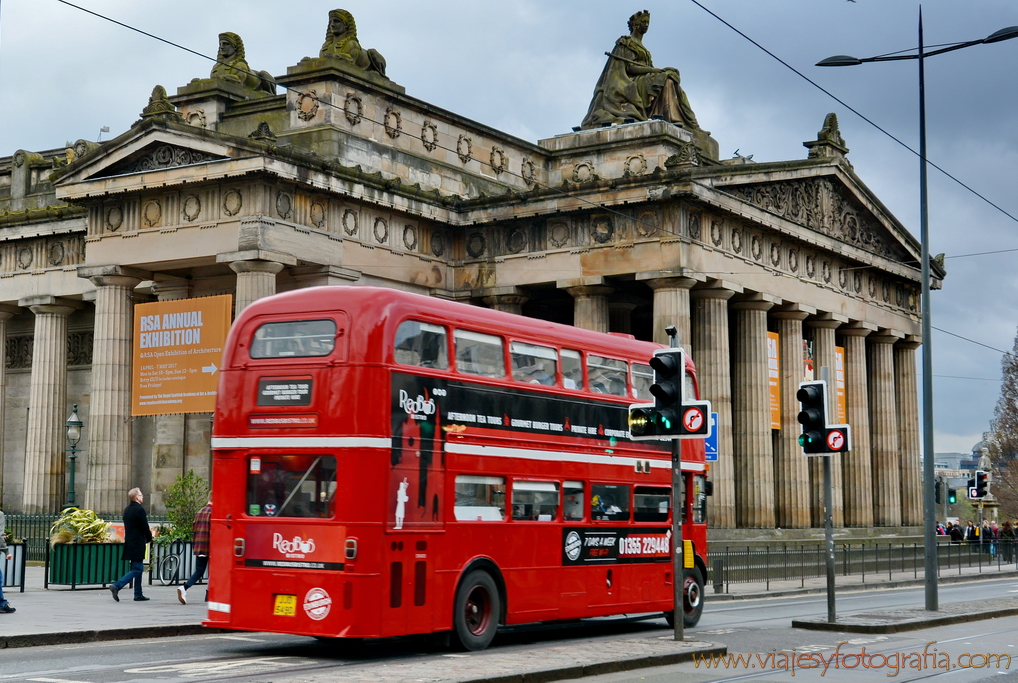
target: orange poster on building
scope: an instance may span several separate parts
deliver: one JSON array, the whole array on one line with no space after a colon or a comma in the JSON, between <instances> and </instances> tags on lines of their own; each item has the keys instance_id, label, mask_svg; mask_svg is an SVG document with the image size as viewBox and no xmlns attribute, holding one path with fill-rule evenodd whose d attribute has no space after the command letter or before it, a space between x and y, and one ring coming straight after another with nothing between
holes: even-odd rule
<instances>
[{"instance_id":1,"label":"orange poster on building","mask_svg":"<svg viewBox=\"0 0 1018 683\"><path fill-rule=\"evenodd\" d=\"M768 366L771 425L771 429L781 429L780 391L779 334L774 332L767 332Z\"/></svg>"},{"instance_id":2,"label":"orange poster on building","mask_svg":"<svg viewBox=\"0 0 1018 683\"><path fill-rule=\"evenodd\" d=\"M835 377L834 377L836 401L836 409L835 422L839 424L847 424L846 384L845 379L845 352L843 347L835 347Z\"/></svg>"},{"instance_id":3,"label":"orange poster on building","mask_svg":"<svg viewBox=\"0 0 1018 683\"><path fill-rule=\"evenodd\" d=\"M231 294L211 297L175 300L135 305L134 311L132 416L140 416L181 413L210 412L214 409L222 355L231 322L232 299Z\"/></svg>"}]
</instances>

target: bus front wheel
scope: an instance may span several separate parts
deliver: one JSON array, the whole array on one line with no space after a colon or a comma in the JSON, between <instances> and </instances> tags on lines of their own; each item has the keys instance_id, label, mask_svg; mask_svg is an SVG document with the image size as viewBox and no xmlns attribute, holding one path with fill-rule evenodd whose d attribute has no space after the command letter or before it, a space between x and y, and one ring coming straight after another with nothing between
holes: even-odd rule
<instances>
[{"instance_id":1,"label":"bus front wheel","mask_svg":"<svg viewBox=\"0 0 1018 683\"><path fill-rule=\"evenodd\" d=\"M699 568L695 568L684 570L683 601L683 627L693 627L697 625L702 614L704 598L704 579ZM665 617L669 626L674 626L674 612L666 612Z\"/></svg>"},{"instance_id":2,"label":"bus front wheel","mask_svg":"<svg viewBox=\"0 0 1018 683\"><path fill-rule=\"evenodd\" d=\"M475 570L466 575L457 590L454 605L454 626L453 633L457 645L464 650L474 651L484 649L490 644L496 633L501 609L499 592L494 580L488 572L481 570Z\"/></svg>"}]
</instances>

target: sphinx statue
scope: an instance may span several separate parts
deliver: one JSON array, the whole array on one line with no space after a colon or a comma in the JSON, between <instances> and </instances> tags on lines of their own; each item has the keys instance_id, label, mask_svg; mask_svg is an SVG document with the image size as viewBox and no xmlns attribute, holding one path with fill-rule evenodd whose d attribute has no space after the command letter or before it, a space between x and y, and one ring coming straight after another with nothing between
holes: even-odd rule
<instances>
[{"instance_id":1,"label":"sphinx statue","mask_svg":"<svg viewBox=\"0 0 1018 683\"><path fill-rule=\"evenodd\" d=\"M274 78L266 71L254 72L246 62L244 44L239 35L231 32L219 33L219 49L217 57L217 63L213 66L210 78L236 83L262 96L266 94L276 94L276 84Z\"/></svg>"},{"instance_id":2,"label":"sphinx statue","mask_svg":"<svg viewBox=\"0 0 1018 683\"><path fill-rule=\"evenodd\" d=\"M596 86L588 112L582 123L584 129L599 127L607 123L622 123L627 120L644 121L654 118L661 118L693 131L701 131L700 127L680 83L680 77L677 68L654 68L650 52L643 44L642 39L650 26L650 12L644 9L629 18L629 34L619 38L611 52Z\"/></svg>"},{"instance_id":3,"label":"sphinx statue","mask_svg":"<svg viewBox=\"0 0 1018 683\"><path fill-rule=\"evenodd\" d=\"M375 49L363 49L358 40L355 19L349 11L337 9L329 12L330 19L325 42L320 50L320 58L344 60L363 70L374 72L384 77L386 66L385 58Z\"/></svg>"}]
</instances>

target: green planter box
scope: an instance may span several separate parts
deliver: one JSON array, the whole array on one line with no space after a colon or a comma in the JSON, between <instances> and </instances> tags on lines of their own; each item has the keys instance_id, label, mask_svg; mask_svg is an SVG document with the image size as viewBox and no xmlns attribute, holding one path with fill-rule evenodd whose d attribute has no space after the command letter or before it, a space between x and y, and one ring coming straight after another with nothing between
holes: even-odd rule
<instances>
[{"instance_id":1,"label":"green planter box","mask_svg":"<svg viewBox=\"0 0 1018 683\"><path fill-rule=\"evenodd\" d=\"M68 544L57 544L48 550L46 571L47 585L66 585L75 588L80 586L109 584L122 577L129 570L129 563L121 559L123 543L70 543Z\"/></svg>"}]
</instances>

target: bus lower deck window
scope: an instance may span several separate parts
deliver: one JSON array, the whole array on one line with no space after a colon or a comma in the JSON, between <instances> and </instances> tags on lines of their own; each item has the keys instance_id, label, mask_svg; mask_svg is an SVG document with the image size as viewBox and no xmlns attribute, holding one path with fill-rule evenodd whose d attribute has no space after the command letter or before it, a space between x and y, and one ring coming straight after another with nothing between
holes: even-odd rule
<instances>
[{"instance_id":1,"label":"bus lower deck window","mask_svg":"<svg viewBox=\"0 0 1018 683\"><path fill-rule=\"evenodd\" d=\"M565 521L582 521L584 518L584 487L582 482L572 481L567 481L563 483L563 517Z\"/></svg>"},{"instance_id":2,"label":"bus lower deck window","mask_svg":"<svg viewBox=\"0 0 1018 683\"><path fill-rule=\"evenodd\" d=\"M533 521L554 521L557 513L559 498L558 483L517 480L512 485L512 515L514 520Z\"/></svg>"},{"instance_id":3,"label":"bus lower deck window","mask_svg":"<svg viewBox=\"0 0 1018 683\"><path fill-rule=\"evenodd\" d=\"M625 485L600 485L596 484L591 486L591 516L592 520L609 521L624 521L630 518L630 488Z\"/></svg>"},{"instance_id":4,"label":"bus lower deck window","mask_svg":"<svg viewBox=\"0 0 1018 683\"><path fill-rule=\"evenodd\" d=\"M248 516L269 517L326 518L333 517L336 495L336 458L331 456L291 455L261 455L249 457L248 465L247 498L247 511Z\"/></svg>"},{"instance_id":5,"label":"bus lower deck window","mask_svg":"<svg viewBox=\"0 0 1018 683\"><path fill-rule=\"evenodd\" d=\"M456 477L454 513L457 520L466 521L501 521L505 519L506 490L505 479L501 477L485 476L460 475Z\"/></svg>"}]
</instances>

